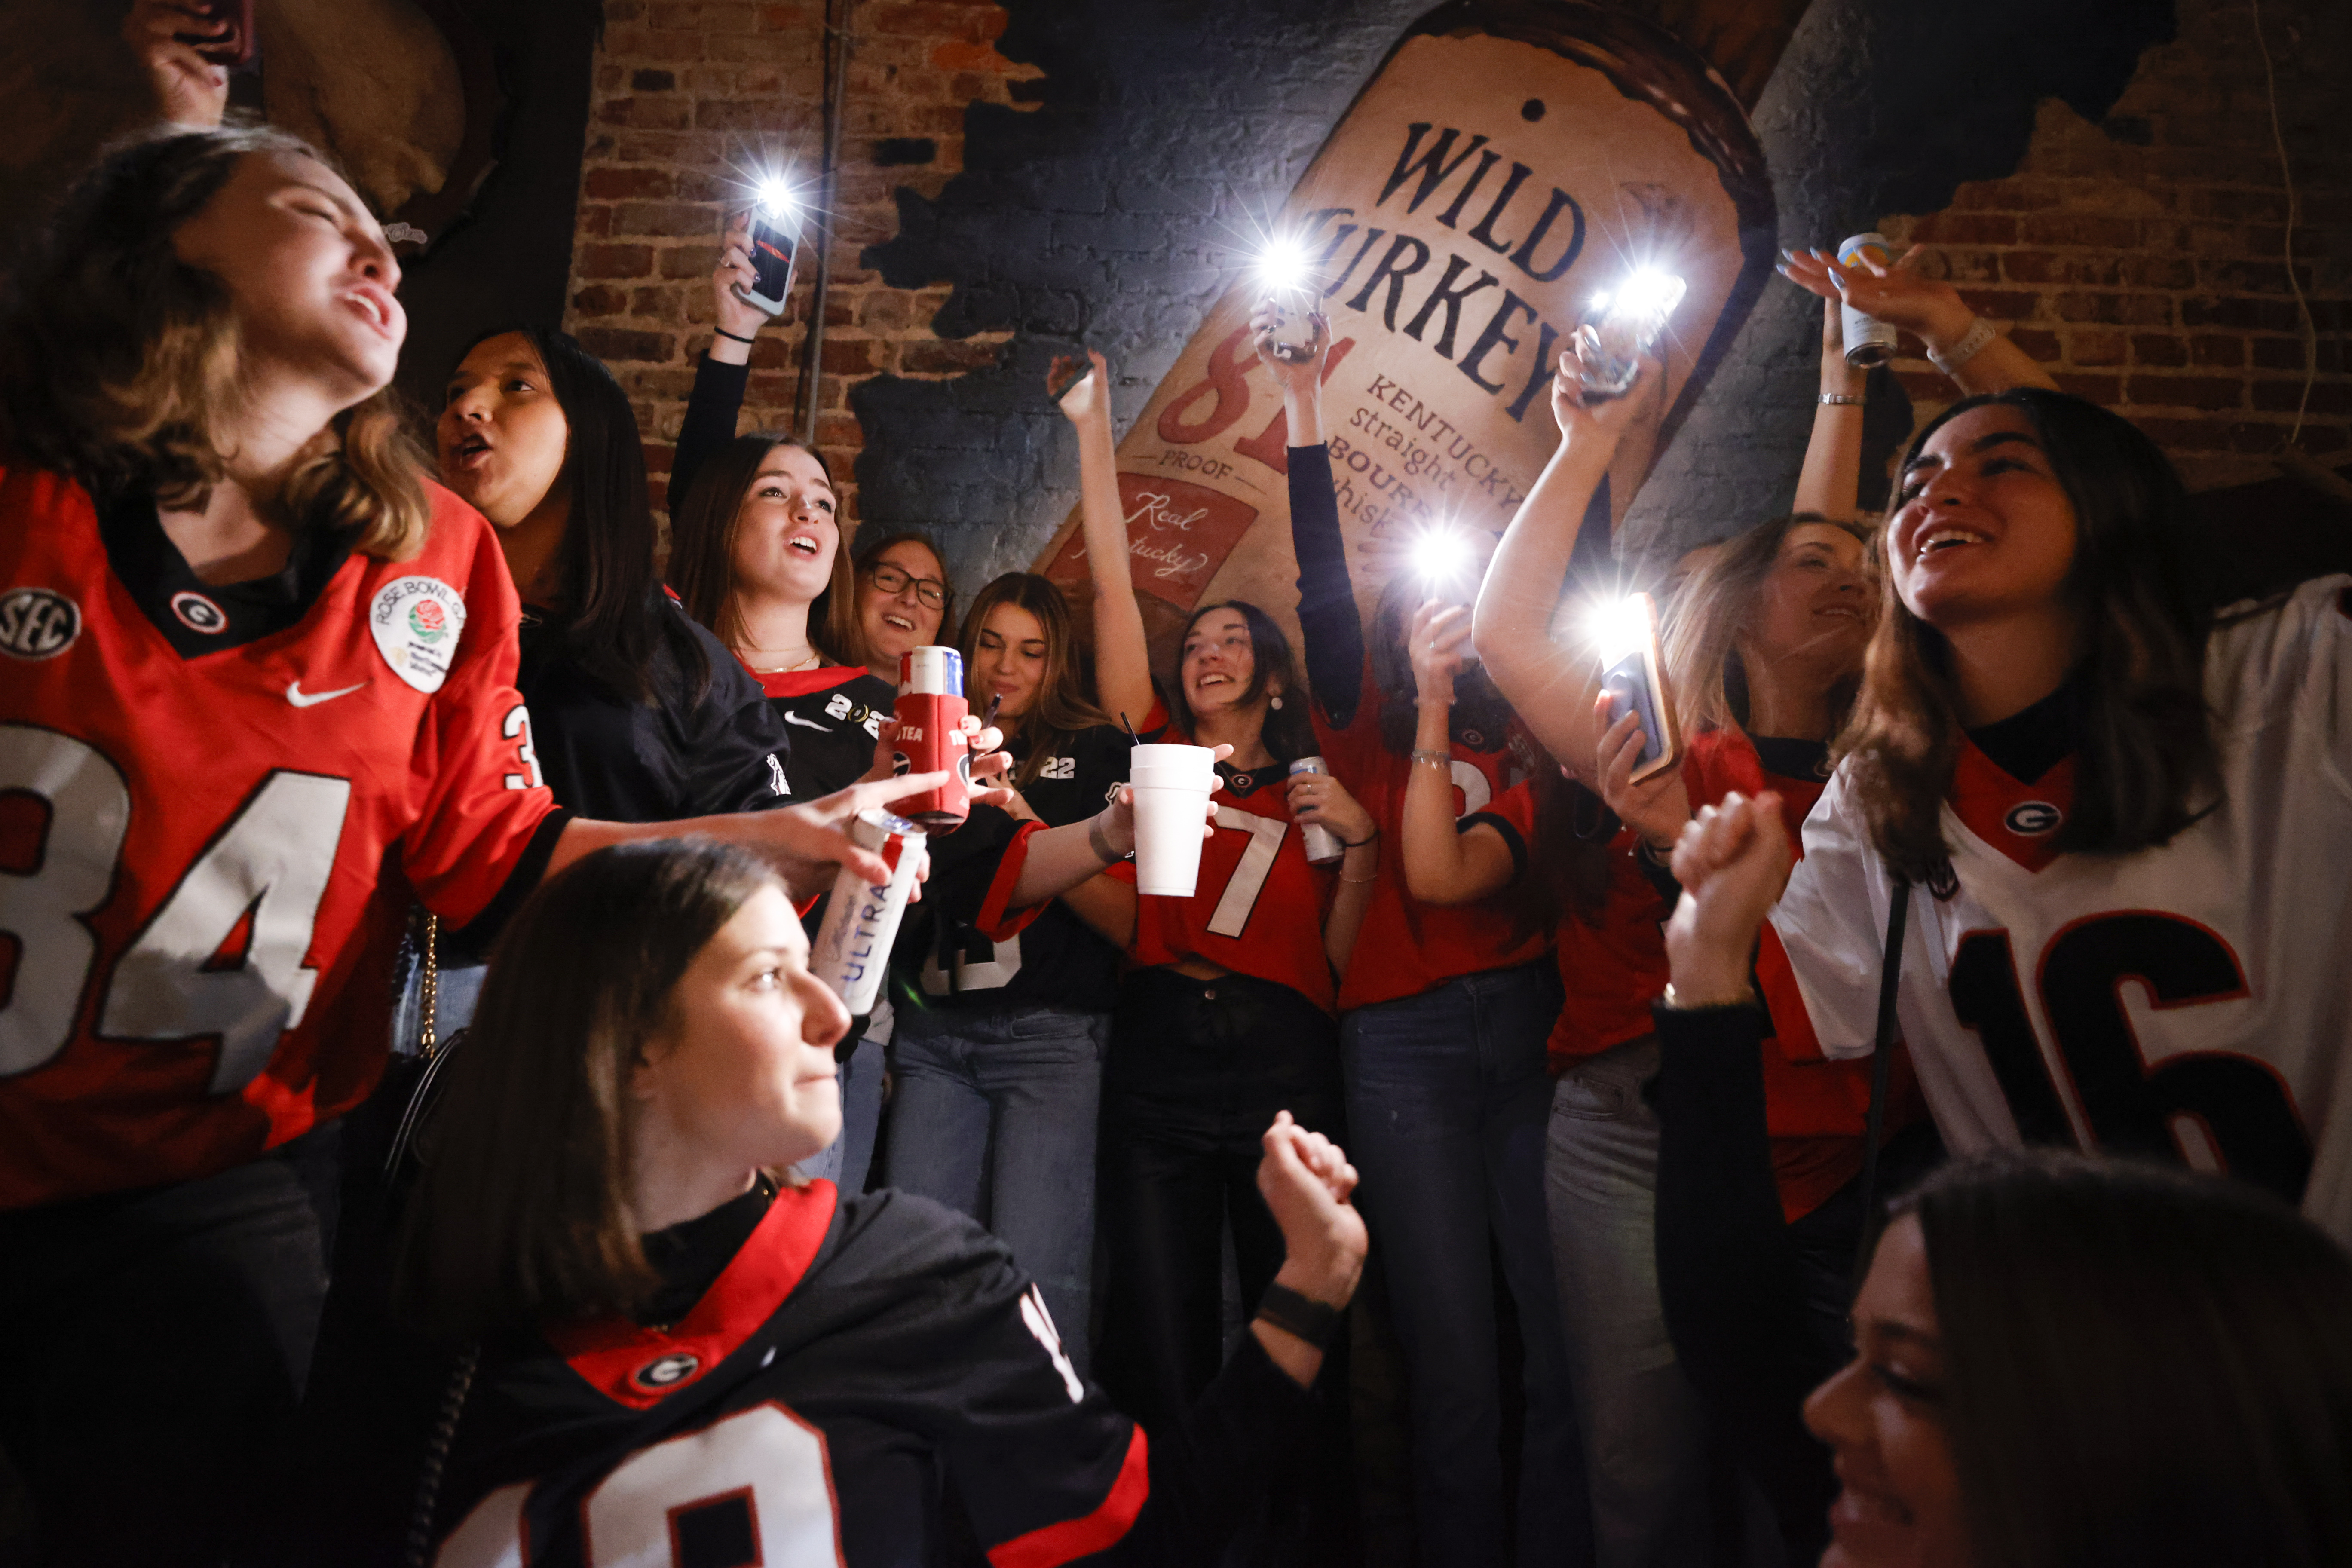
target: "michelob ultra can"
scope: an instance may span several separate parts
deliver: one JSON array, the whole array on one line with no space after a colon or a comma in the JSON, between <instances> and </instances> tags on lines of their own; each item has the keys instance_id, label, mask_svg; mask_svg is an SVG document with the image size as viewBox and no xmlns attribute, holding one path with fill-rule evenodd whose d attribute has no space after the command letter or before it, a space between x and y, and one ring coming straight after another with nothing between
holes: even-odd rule
<instances>
[{"instance_id":1,"label":"michelob ultra can","mask_svg":"<svg viewBox=\"0 0 2352 1568\"><path fill-rule=\"evenodd\" d=\"M1345 848L1328 828L1317 824L1301 823L1300 827L1306 858L1311 865L1326 865L1343 858ZM1328 774L1328 769L1320 756L1307 756L1292 761L1287 771L1291 776L1306 773Z\"/></svg>"},{"instance_id":2,"label":"michelob ultra can","mask_svg":"<svg viewBox=\"0 0 2352 1568\"><path fill-rule=\"evenodd\" d=\"M1885 364L1895 355L1898 331L1893 326L1842 303L1841 311L1845 358L1851 365L1867 368ZM1842 241L1836 253L1839 263L1852 268L1863 255L1883 267L1891 265L1891 248L1884 237L1874 232L1855 235Z\"/></svg>"},{"instance_id":3,"label":"michelob ultra can","mask_svg":"<svg viewBox=\"0 0 2352 1568\"><path fill-rule=\"evenodd\" d=\"M881 856L892 871L887 882L876 886L845 866L839 872L811 951L811 971L841 999L852 1016L868 1015L875 1006L925 845L926 835L919 826L884 810L860 812L846 827L853 842Z\"/></svg>"},{"instance_id":4,"label":"michelob ultra can","mask_svg":"<svg viewBox=\"0 0 2352 1568\"><path fill-rule=\"evenodd\" d=\"M968 817L971 759L963 721L969 713L961 654L953 647L924 645L902 654L900 684L894 711L898 723L895 752L895 771L900 774L946 770L952 775L941 787L896 802L898 812L929 832L951 831Z\"/></svg>"}]
</instances>

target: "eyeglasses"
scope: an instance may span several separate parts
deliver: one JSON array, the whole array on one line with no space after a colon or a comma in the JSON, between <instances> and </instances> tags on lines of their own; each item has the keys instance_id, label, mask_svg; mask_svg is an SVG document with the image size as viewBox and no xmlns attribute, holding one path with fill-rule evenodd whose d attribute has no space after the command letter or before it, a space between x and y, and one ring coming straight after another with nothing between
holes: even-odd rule
<instances>
[{"instance_id":1,"label":"eyeglasses","mask_svg":"<svg viewBox=\"0 0 2352 1568\"><path fill-rule=\"evenodd\" d=\"M895 565L884 563L868 567L867 571L875 585L886 595L894 597L902 595L910 584L915 588L919 603L931 609L943 609L948 584L937 579L915 577Z\"/></svg>"}]
</instances>

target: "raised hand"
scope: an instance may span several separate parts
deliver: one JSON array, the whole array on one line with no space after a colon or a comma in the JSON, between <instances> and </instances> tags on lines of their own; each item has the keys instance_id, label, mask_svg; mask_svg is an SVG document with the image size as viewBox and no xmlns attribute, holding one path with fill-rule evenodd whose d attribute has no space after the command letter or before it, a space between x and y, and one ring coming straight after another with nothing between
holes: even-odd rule
<instances>
[{"instance_id":1,"label":"raised hand","mask_svg":"<svg viewBox=\"0 0 2352 1568\"><path fill-rule=\"evenodd\" d=\"M232 22L193 0L135 0L124 19L120 35L144 66L163 119L184 126L210 127L221 124L227 100L227 68L205 51L228 49L240 43Z\"/></svg>"},{"instance_id":2,"label":"raised hand","mask_svg":"<svg viewBox=\"0 0 2352 1568\"><path fill-rule=\"evenodd\" d=\"M1065 416L1075 425L1084 427L1098 421L1107 427L1109 415L1107 364L1101 353L1088 349L1084 355L1088 371L1078 374L1055 401ZM1071 356L1056 356L1049 368L1047 379L1049 392L1073 372L1078 371L1078 361Z\"/></svg>"},{"instance_id":3,"label":"raised hand","mask_svg":"<svg viewBox=\"0 0 2352 1568\"><path fill-rule=\"evenodd\" d=\"M1326 826L1344 843L1360 844L1377 831L1372 816L1338 779L1328 773L1301 773L1290 775L1286 798L1294 819L1303 825Z\"/></svg>"},{"instance_id":4,"label":"raised hand","mask_svg":"<svg viewBox=\"0 0 2352 1568\"><path fill-rule=\"evenodd\" d=\"M1451 704L1457 679L1476 658L1470 645L1471 612L1468 606L1432 600L1415 609L1407 628L1408 649L1419 700Z\"/></svg>"},{"instance_id":5,"label":"raised hand","mask_svg":"<svg viewBox=\"0 0 2352 1568\"><path fill-rule=\"evenodd\" d=\"M1642 355L1634 382L1622 396L1587 399L1580 371L1590 356L1595 363L1601 350L1578 337L1560 354L1551 390L1552 411L1564 438L1572 441L1593 439L1612 447L1662 380L1663 371L1654 357Z\"/></svg>"},{"instance_id":6,"label":"raised hand","mask_svg":"<svg viewBox=\"0 0 2352 1568\"><path fill-rule=\"evenodd\" d=\"M1350 1201L1359 1175L1340 1148L1320 1134L1303 1129L1285 1110L1263 1135L1257 1185L1284 1236L1286 1258L1276 1279L1311 1299L1337 1307L1348 1304L1359 1280L1368 1242L1364 1221Z\"/></svg>"},{"instance_id":7,"label":"raised hand","mask_svg":"<svg viewBox=\"0 0 2352 1568\"><path fill-rule=\"evenodd\" d=\"M750 211L731 215L724 230L721 256L711 276L715 326L740 338L751 338L774 318L740 297L737 289L748 292L755 287L756 273L750 258ZM722 363L747 363L750 347L721 337L713 343L713 358ZM740 357L729 359L721 350L738 351Z\"/></svg>"},{"instance_id":8,"label":"raised hand","mask_svg":"<svg viewBox=\"0 0 2352 1568\"><path fill-rule=\"evenodd\" d=\"M1948 346L1966 334L1976 317L1951 284L1925 276L1916 265L1925 247L1916 245L1889 266L1860 254L1851 265L1839 262L1832 252L1814 250L1785 251L1778 270L1795 283L1832 302L1842 301L1858 310L1916 335L1931 346Z\"/></svg>"},{"instance_id":9,"label":"raised hand","mask_svg":"<svg viewBox=\"0 0 2352 1568\"><path fill-rule=\"evenodd\" d=\"M1717 806L1704 807L1682 832L1671 865L1684 893L1664 933L1677 999L1692 1006L1751 997L1750 963L1762 923L1786 885L1792 858L1780 797L1769 791L1749 800L1734 792Z\"/></svg>"},{"instance_id":10,"label":"raised hand","mask_svg":"<svg viewBox=\"0 0 2352 1568\"><path fill-rule=\"evenodd\" d=\"M1330 341L1328 321L1320 311L1310 310L1305 313L1311 333L1303 358L1289 360L1276 353L1275 331L1297 308L1268 294L1259 301L1250 319L1251 342L1260 363L1265 366L1286 396L1302 397L1318 393Z\"/></svg>"}]
</instances>

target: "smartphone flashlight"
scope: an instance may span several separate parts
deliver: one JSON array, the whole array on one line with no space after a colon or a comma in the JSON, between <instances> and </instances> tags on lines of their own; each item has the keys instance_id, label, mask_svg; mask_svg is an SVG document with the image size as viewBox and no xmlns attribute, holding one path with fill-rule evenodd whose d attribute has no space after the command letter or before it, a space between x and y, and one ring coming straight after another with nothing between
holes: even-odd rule
<instances>
[{"instance_id":1,"label":"smartphone flashlight","mask_svg":"<svg viewBox=\"0 0 2352 1568\"><path fill-rule=\"evenodd\" d=\"M772 316L780 316L785 309L793 277L800 216L799 203L782 178L771 177L762 181L757 191L750 233L750 257L754 271L754 283L748 290L740 283L733 289L738 297Z\"/></svg>"},{"instance_id":2,"label":"smartphone flashlight","mask_svg":"<svg viewBox=\"0 0 2352 1568\"><path fill-rule=\"evenodd\" d=\"M1577 332L1584 350L1579 381L1587 398L1604 399L1622 395L1631 388L1638 374L1640 357L1653 347L1687 289L1684 279L1654 268L1643 268L1631 275L1614 290L1602 290L1592 298L1589 321Z\"/></svg>"},{"instance_id":3,"label":"smartphone flashlight","mask_svg":"<svg viewBox=\"0 0 2352 1568\"><path fill-rule=\"evenodd\" d=\"M1601 603L1594 610L1590 630L1602 666L1601 686L1611 700L1612 724L1629 709L1638 717L1643 741L1630 778L1638 783L1675 765L1679 760L1679 737L1665 677L1654 602L1644 592Z\"/></svg>"},{"instance_id":4,"label":"smartphone flashlight","mask_svg":"<svg viewBox=\"0 0 2352 1568\"><path fill-rule=\"evenodd\" d=\"M1409 568L1420 584L1423 600L1468 605L1475 596L1479 560L1467 534L1456 526L1436 525L1424 528L1413 538L1409 549ZM1475 668L1479 662L1475 654L1465 647L1465 668Z\"/></svg>"},{"instance_id":5,"label":"smartphone flashlight","mask_svg":"<svg viewBox=\"0 0 2352 1568\"><path fill-rule=\"evenodd\" d=\"M1276 237L1262 248L1254 262L1257 279L1275 312L1271 346L1276 357L1292 363L1304 363L1311 357L1314 334L1311 320L1314 278L1312 265L1303 247L1288 237Z\"/></svg>"}]
</instances>

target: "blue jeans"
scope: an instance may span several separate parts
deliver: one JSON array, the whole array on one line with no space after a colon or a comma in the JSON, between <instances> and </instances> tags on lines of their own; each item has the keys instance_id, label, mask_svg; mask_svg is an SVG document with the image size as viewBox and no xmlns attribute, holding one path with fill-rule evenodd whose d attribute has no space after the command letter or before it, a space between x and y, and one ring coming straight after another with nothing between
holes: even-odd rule
<instances>
[{"instance_id":1,"label":"blue jeans","mask_svg":"<svg viewBox=\"0 0 2352 1568\"><path fill-rule=\"evenodd\" d=\"M1488 1238L1493 1237L1523 1331L1525 1403L1517 1559L1532 1566L1590 1562L1590 1543L1569 1358L1556 1293L1544 1190L1545 1132L1550 1098L1544 1045L1561 1002L1556 972L1549 962L1460 977L1423 994L1358 1008L1341 1025L1351 1155L1363 1178L1360 1197L1378 1247L1407 1368L1420 1561L1428 1565L1496 1565L1506 1561L1498 1358Z\"/></svg>"},{"instance_id":2,"label":"blue jeans","mask_svg":"<svg viewBox=\"0 0 2352 1568\"><path fill-rule=\"evenodd\" d=\"M1594 1539L1601 1568L1650 1568L1708 1561L1707 1422L1701 1401L1675 1356L1661 1301L1654 1243L1660 1124L1641 1092L1660 1064L1656 1037L1644 1037L1578 1061L1560 1077L1553 1094L1546 1171L1553 1247L1591 1491Z\"/></svg>"},{"instance_id":3,"label":"blue jeans","mask_svg":"<svg viewBox=\"0 0 2352 1568\"><path fill-rule=\"evenodd\" d=\"M900 1014L891 1056L896 1086L887 1175L891 1186L925 1196L975 1218L1010 1246L1019 1265L1040 1284L1065 1350L1082 1373L1087 1369L1094 1222L1095 1165L1102 1061L1109 1016L1034 1005L998 1011L914 1010Z\"/></svg>"},{"instance_id":4,"label":"blue jeans","mask_svg":"<svg viewBox=\"0 0 2352 1568\"><path fill-rule=\"evenodd\" d=\"M843 1118L843 1131L830 1146L794 1166L803 1176L835 1182L844 1198L865 1192L882 1116L886 1052L893 1032L892 1005L886 1000L877 1001L866 1031L848 1060L836 1068Z\"/></svg>"}]
</instances>

